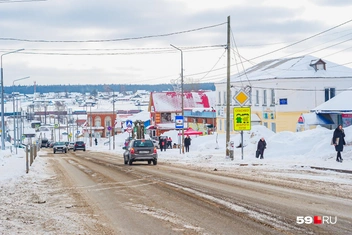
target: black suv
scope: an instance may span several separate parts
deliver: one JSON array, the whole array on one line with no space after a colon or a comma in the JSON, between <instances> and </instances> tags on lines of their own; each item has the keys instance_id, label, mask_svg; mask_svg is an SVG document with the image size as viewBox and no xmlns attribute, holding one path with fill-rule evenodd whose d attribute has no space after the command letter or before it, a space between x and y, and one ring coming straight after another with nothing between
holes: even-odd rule
<instances>
[{"instance_id":1,"label":"black suv","mask_svg":"<svg viewBox=\"0 0 352 235\"><path fill-rule=\"evenodd\" d=\"M79 150L81 150L86 151L86 147L84 142L82 141L77 141L74 143L74 147L73 149L74 151Z\"/></svg>"}]
</instances>

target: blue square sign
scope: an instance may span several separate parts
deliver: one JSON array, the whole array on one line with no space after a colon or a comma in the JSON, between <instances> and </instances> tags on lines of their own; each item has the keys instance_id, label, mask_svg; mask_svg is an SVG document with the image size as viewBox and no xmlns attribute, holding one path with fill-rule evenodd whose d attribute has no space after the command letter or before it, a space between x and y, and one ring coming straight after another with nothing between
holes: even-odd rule
<instances>
[{"instance_id":1,"label":"blue square sign","mask_svg":"<svg viewBox=\"0 0 352 235\"><path fill-rule=\"evenodd\" d=\"M178 129L183 129L184 127L184 117L182 116L175 116L175 128Z\"/></svg>"},{"instance_id":2,"label":"blue square sign","mask_svg":"<svg viewBox=\"0 0 352 235\"><path fill-rule=\"evenodd\" d=\"M131 127L132 125L132 120L126 120L126 125L127 127Z\"/></svg>"}]
</instances>

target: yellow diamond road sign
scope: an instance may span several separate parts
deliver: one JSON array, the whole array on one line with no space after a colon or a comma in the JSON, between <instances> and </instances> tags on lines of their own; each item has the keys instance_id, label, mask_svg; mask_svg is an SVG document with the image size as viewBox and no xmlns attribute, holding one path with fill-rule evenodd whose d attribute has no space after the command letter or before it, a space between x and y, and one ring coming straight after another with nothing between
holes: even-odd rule
<instances>
[{"instance_id":1,"label":"yellow diamond road sign","mask_svg":"<svg viewBox=\"0 0 352 235\"><path fill-rule=\"evenodd\" d=\"M245 104L248 101L249 97L245 91L241 90L240 90L233 96L235 97L233 97L235 101L236 101L241 105Z\"/></svg>"}]
</instances>

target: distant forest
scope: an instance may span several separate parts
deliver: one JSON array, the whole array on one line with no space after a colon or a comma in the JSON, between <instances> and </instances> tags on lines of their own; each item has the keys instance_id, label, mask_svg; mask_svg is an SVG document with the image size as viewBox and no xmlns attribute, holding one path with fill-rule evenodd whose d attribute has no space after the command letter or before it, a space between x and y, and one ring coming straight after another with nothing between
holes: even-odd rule
<instances>
[{"instance_id":1,"label":"distant forest","mask_svg":"<svg viewBox=\"0 0 352 235\"><path fill-rule=\"evenodd\" d=\"M144 90L152 92L170 91L174 91L174 86L170 84L159 84L155 85L141 84L101 84L99 85L36 85L35 92L38 93L45 93L54 92L56 93L61 92L65 92L72 93L70 92L86 93L109 92L113 91L122 93L129 92L135 92L138 90ZM4 93L9 94L13 92L18 92L24 94L34 94L34 86L24 86L19 85L15 86L4 87ZM193 84L184 84L184 91L201 90L211 90L215 91L215 87L214 83L197 83Z\"/></svg>"}]
</instances>

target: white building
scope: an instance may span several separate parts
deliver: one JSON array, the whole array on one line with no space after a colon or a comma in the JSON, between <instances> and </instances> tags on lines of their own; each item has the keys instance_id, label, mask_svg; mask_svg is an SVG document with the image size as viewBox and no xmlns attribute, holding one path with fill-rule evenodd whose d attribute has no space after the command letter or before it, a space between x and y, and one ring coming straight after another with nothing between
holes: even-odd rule
<instances>
[{"instance_id":1,"label":"white building","mask_svg":"<svg viewBox=\"0 0 352 235\"><path fill-rule=\"evenodd\" d=\"M352 69L344 66L311 56L303 56L299 57L264 61L254 66L241 73L231 76L231 98L240 90L244 90L250 98L244 106L251 106L251 113L257 115L261 120L261 124L276 132L283 131L296 131L296 127L297 121L302 113L307 113L312 109L325 102L347 88L352 86ZM225 79L220 82L215 84L217 96L217 125L219 133L225 131L226 123L226 100L227 80ZM234 107L240 105L231 99L231 111ZM233 130L233 119L231 114L231 130Z\"/></svg>"}]
</instances>

